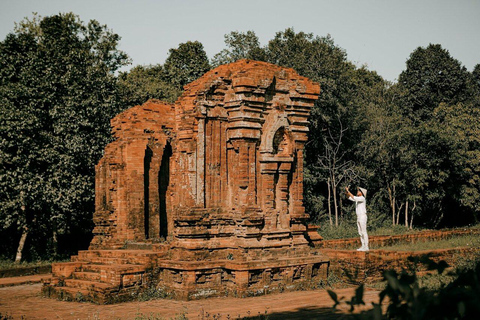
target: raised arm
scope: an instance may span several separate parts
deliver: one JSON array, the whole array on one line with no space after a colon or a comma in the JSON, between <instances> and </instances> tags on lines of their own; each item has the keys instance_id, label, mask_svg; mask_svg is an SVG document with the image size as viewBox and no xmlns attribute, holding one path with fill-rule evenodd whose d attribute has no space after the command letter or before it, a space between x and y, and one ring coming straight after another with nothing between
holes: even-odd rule
<instances>
[{"instance_id":1,"label":"raised arm","mask_svg":"<svg viewBox=\"0 0 480 320\"><path fill-rule=\"evenodd\" d=\"M349 190L348 187L345 188L347 199L356 202L361 202L365 201L365 198L363 196L359 196L361 195L360 191L355 197Z\"/></svg>"},{"instance_id":2,"label":"raised arm","mask_svg":"<svg viewBox=\"0 0 480 320\"><path fill-rule=\"evenodd\" d=\"M345 187L346 195L349 200L353 200L354 196L351 192L350 192L348 187Z\"/></svg>"}]
</instances>

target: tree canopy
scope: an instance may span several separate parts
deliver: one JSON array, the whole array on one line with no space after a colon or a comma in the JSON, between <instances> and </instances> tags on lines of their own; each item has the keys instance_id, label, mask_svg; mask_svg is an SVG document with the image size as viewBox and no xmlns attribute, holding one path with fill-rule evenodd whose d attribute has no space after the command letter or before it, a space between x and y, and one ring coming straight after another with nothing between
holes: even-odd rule
<instances>
[{"instance_id":1,"label":"tree canopy","mask_svg":"<svg viewBox=\"0 0 480 320\"><path fill-rule=\"evenodd\" d=\"M397 83L391 84L365 66L359 67L348 61L347 52L335 44L330 34L322 37L288 28L278 33L263 47L254 31L235 31L225 35L225 48L209 60L201 42L187 41L170 50L166 62L143 66L135 66L128 71L118 70L129 63L128 55L118 49L119 36L95 20L85 23L71 13L22 20L0 44L0 204L0 233L5 240L0 246L8 257L28 246L28 258L59 252L59 239L79 234L80 246L89 243L94 192L94 168L110 138L110 119L122 110L153 98L173 102L181 95L184 86L202 75L212 67L242 59L260 60L295 69L300 74L320 83L321 93L311 113L305 164L305 205L313 220L337 225L350 217L352 210L343 207L342 190L347 184L369 188L369 220L373 224L388 223L434 227L467 224L479 220L480 176L480 63L470 72L441 45L433 44L415 49L409 57ZM42 250L36 239L49 239L46 252Z\"/></svg>"},{"instance_id":2,"label":"tree canopy","mask_svg":"<svg viewBox=\"0 0 480 320\"><path fill-rule=\"evenodd\" d=\"M101 156L110 135L109 120L119 111L115 72L128 62L128 56L117 48L120 37L110 31L104 26L93 20L86 24L73 14L67 13L42 18L37 16L31 20L25 19L0 45L0 91L1 95L0 142L0 178L1 198L0 219L3 230L12 229L22 230L22 233L53 240L52 245L55 249L58 242L57 235L70 233L79 228L90 229L93 209L94 166Z\"/></svg>"}]
</instances>

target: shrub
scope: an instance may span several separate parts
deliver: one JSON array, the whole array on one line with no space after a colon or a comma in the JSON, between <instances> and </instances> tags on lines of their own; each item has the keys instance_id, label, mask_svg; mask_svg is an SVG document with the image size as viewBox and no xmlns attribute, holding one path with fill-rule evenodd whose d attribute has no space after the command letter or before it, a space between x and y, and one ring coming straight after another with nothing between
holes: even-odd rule
<instances>
[{"instance_id":1,"label":"shrub","mask_svg":"<svg viewBox=\"0 0 480 320\"><path fill-rule=\"evenodd\" d=\"M384 279L386 283L385 289L380 292L378 305L374 303L369 315L370 317L372 312L375 319L416 319L420 320L453 319L476 319L480 313L480 260L477 260L473 268L460 269L453 273L454 279L450 283L443 285L437 290L430 290L419 285L419 280L415 272L405 270L400 273L391 270L384 272ZM429 270L436 270L441 275L448 266L443 260L437 263L427 258L423 258L419 262L426 264ZM353 296L350 301L344 302L350 305L352 312L357 305L363 304L363 284L357 288L354 298ZM332 290L328 292L334 303L334 308L342 302ZM381 304L388 297L388 305L385 313L382 312Z\"/></svg>"}]
</instances>

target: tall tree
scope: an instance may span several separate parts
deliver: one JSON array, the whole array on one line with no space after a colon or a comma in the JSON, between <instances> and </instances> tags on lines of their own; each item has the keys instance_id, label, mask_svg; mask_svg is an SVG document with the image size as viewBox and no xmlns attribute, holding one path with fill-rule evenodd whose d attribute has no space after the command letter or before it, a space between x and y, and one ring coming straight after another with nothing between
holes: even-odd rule
<instances>
[{"instance_id":1,"label":"tall tree","mask_svg":"<svg viewBox=\"0 0 480 320\"><path fill-rule=\"evenodd\" d=\"M399 109L406 118L413 120L411 124L406 126L399 131L407 139L403 140L409 148L409 162L401 162L407 165L402 172L405 195L418 199L416 203L424 223L436 226L445 221L452 223L452 211L463 212L474 210L471 206L467 208L462 203L468 200L459 194L463 184L472 194L473 190L466 181L474 177L461 173L466 160L462 155L471 154L473 140L469 138L460 139L465 133L475 129L472 120L476 109L475 98L474 73L470 74L463 65L439 45L430 44L427 48L417 48L407 61L407 69L400 74L398 87L401 91L400 97L397 101ZM453 120L452 113L464 120L462 128ZM468 104L469 112L465 111Z\"/></svg>"},{"instance_id":2,"label":"tall tree","mask_svg":"<svg viewBox=\"0 0 480 320\"><path fill-rule=\"evenodd\" d=\"M172 103L178 98L182 91L174 84L167 81L165 72L163 66L159 64L158 65L148 66L137 66L128 71L120 74L118 83L119 93L122 104L125 108L137 105L140 105L150 99L158 99Z\"/></svg>"},{"instance_id":3,"label":"tall tree","mask_svg":"<svg viewBox=\"0 0 480 320\"><path fill-rule=\"evenodd\" d=\"M174 85L177 89L182 90L185 85L199 78L200 77L211 68L209 62L208 58L202 44L197 41L193 42L189 41L185 43L181 43L176 49L174 48L170 49L169 54L164 64L165 80Z\"/></svg>"},{"instance_id":4,"label":"tall tree","mask_svg":"<svg viewBox=\"0 0 480 320\"><path fill-rule=\"evenodd\" d=\"M120 37L93 19L87 25L71 12L42 18L37 16L23 21L0 44L0 90L1 96L0 139L0 188L7 191L0 194L0 202L9 204L2 207L0 217L2 229L13 225L24 234L20 237L19 252L28 232L49 232L44 236L52 242L54 250L59 236L77 228L89 228L93 209L94 167L101 155L110 135L109 119L120 110L117 100L115 71L128 63L128 56L117 48Z\"/></svg>"},{"instance_id":5,"label":"tall tree","mask_svg":"<svg viewBox=\"0 0 480 320\"><path fill-rule=\"evenodd\" d=\"M212 60L212 65L216 67L220 65L230 63L242 59L248 59L262 61L266 61L266 53L265 48L261 48L259 40L254 31L248 31L244 33L242 32L234 31L225 35L225 43L228 49L224 49L215 55Z\"/></svg>"},{"instance_id":6,"label":"tall tree","mask_svg":"<svg viewBox=\"0 0 480 320\"><path fill-rule=\"evenodd\" d=\"M404 113L412 117L422 120L428 119L435 108L441 103L453 104L459 102L464 102L472 96L468 84L469 74L465 67L457 60L452 57L448 51L438 44L431 44L425 48L419 47L411 54L406 64L406 70L401 73L399 77L399 84L401 88L405 90L404 98L402 105Z\"/></svg>"},{"instance_id":7,"label":"tall tree","mask_svg":"<svg viewBox=\"0 0 480 320\"><path fill-rule=\"evenodd\" d=\"M480 121L480 104L478 98L472 102L468 103L459 103L452 105L442 104L434 111L434 120L440 130L439 136L443 142L441 151L444 159L443 165L448 173L444 187L446 193L441 202L445 212L446 225L461 225L480 221L480 205L477 203L480 196Z\"/></svg>"},{"instance_id":8,"label":"tall tree","mask_svg":"<svg viewBox=\"0 0 480 320\"><path fill-rule=\"evenodd\" d=\"M480 64L476 64L472 72L473 87L474 87L476 91L475 93L477 97L480 96Z\"/></svg>"}]
</instances>

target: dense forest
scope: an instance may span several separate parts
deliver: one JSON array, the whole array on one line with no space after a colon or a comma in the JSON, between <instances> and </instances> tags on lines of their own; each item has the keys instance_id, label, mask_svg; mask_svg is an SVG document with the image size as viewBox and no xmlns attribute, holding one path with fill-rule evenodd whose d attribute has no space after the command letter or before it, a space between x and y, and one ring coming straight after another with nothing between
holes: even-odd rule
<instances>
[{"instance_id":1,"label":"dense forest","mask_svg":"<svg viewBox=\"0 0 480 320\"><path fill-rule=\"evenodd\" d=\"M480 63L470 72L440 44L427 44L414 50L406 60L406 66L396 83L389 83L374 71L349 62L346 51L335 44L334 39L288 29L279 32L263 47L254 31L234 32L225 35L225 48L209 59L200 41L189 41L171 49L165 62L146 66L135 66L125 73L118 70L131 63L128 54L117 49L121 37L97 21L82 22L78 16L68 13L44 17L34 16L19 22L0 44L0 240L0 258L33 260L48 257L55 258L87 247L91 237L94 202L94 167L111 138L109 120L123 110L153 98L173 102L182 92L182 87L216 66L245 58L264 61L295 69L298 73L320 83L322 93L311 113L309 139L306 147L305 180L305 205L313 223L327 224L334 228L351 217L353 210L344 206L343 188L348 185L368 188L369 225L402 225L406 228L421 227L435 228L461 226L479 222L480 212Z\"/></svg>"}]
</instances>

